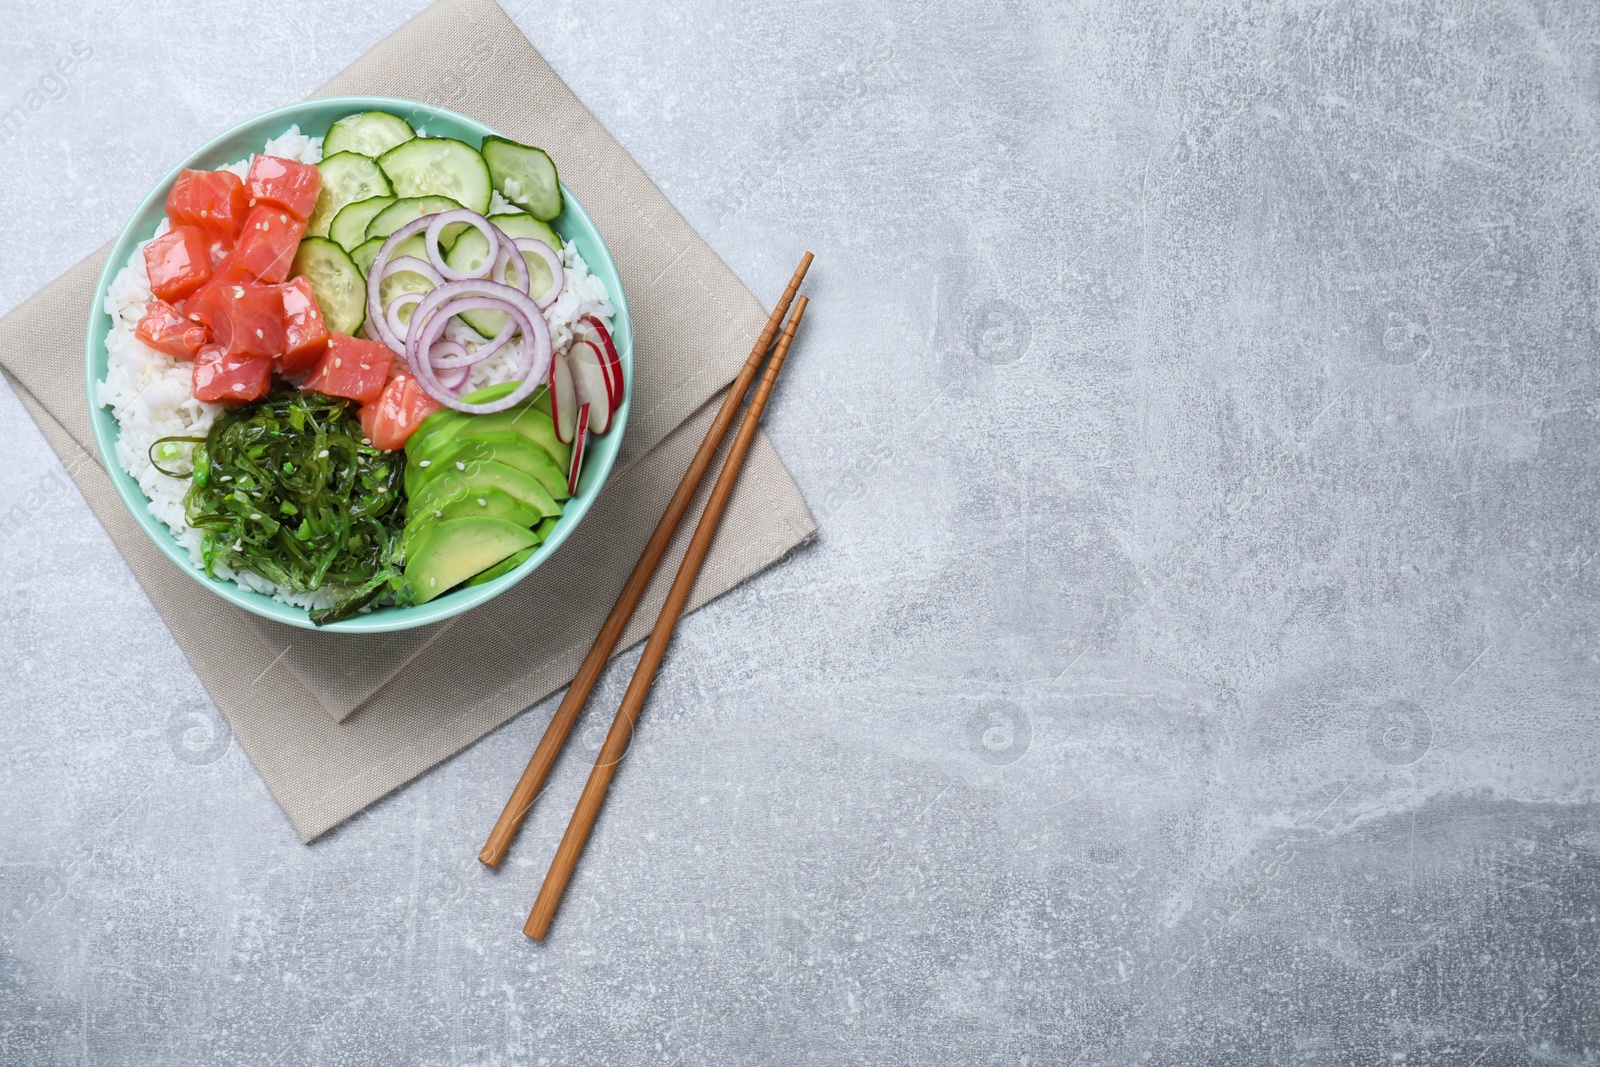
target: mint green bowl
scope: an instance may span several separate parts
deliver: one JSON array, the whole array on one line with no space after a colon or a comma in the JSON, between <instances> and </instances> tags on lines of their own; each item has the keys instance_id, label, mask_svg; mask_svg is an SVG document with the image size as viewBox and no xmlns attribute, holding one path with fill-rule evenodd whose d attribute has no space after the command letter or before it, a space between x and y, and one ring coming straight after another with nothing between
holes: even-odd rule
<instances>
[{"instance_id":1,"label":"mint green bowl","mask_svg":"<svg viewBox=\"0 0 1600 1067\"><path fill-rule=\"evenodd\" d=\"M189 156L148 195L119 236L96 288L86 339L86 383L93 430L102 461L128 511L155 545L180 569L218 596L256 615L292 626L341 632L385 632L427 625L453 617L496 597L529 575L559 548L583 518L602 489L619 450L630 407L633 375L631 322L614 262L592 221L569 190L563 188L566 206L554 225L563 238L575 242L591 271L605 282L616 310L612 332L629 387L607 435L590 438L577 494L568 502L557 526L529 559L506 575L482 585L456 590L418 607L381 607L343 622L314 628L306 611L206 575L148 509L149 502L136 481L117 463L115 447L121 431L111 411L98 405L96 384L105 378L107 367L106 339L112 324L103 306L109 286L139 244L151 237L164 214L167 194L181 169L213 169L260 151L265 142L296 124L308 136L323 136L336 119L368 109L390 111L431 134L454 137L476 147L495 130L452 111L412 101L375 97L342 97L306 101L264 113L219 136Z\"/></svg>"}]
</instances>

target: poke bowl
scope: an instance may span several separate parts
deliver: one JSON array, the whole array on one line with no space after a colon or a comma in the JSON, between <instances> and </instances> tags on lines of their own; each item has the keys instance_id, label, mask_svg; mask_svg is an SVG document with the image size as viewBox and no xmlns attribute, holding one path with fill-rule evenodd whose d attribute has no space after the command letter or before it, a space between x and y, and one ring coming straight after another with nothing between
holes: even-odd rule
<instances>
[{"instance_id":1,"label":"poke bowl","mask_svg":"<svg viewBox=\"0 0 1600 1067\"><path fill-rule=\"evenodd\" d=\"M247 612L291 626L343 632L384 632L432 624L482 605L527 577L558 549L588 512L615 462L628 417L633 373L631 322L615 264L592 221L559 177L560 160L449 110L397 98L345 97L305 101L253 117L194 152L150 192L119 235L95 290L86 339L86 383L93 432L104 467L133 518L162 553L202 586Z\"/></svg>"}]
</instances>

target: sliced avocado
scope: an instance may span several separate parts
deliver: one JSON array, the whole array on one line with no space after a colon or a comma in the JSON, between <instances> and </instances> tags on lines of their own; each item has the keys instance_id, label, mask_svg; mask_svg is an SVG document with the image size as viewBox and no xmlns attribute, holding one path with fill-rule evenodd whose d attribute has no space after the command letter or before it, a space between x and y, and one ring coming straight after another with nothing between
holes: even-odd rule
<instances>
[{"instance_id":1,"label":"sliced avocado","mask_svg":"<svg viewBox=\"0 0 1600 1067\"><path fill-rule=\"evenodd\" d=\"M571 446L563 443L557 438L553 421L549 415L533 406L519 405L505 411L468 417L454 429L453 434L445 434L421 444L415 452L408 453L419 460L431 458L435 452L444 448L452 438L480 438L508 432L520 435L542 448L564 470L570 463Z\"/></svg>"},{"instance_id":2,"label":"sliced avocado","mask_svg":"<svg viewBox=\"0 0 1600 1067\"><path fill-rule=\"evenodd\" d=\"M454 497L468 488L486 488L505 493L538 514L528 525L532 525L541 516L559 516L563 506L555 500L541 482L521 470L494 461L469 463L463 472L452 467L422 481L417 495L408 499L408 521L426 517L427 512L440 509L441 503Z\"/></svg>"},{"instance_id":3,"label":"sliced avocado","mask_svg":"<svg viewBox=\"0 0 1600 1067\"><path fill-rule=\"evenodd\" d=\"M404 568L414 604L423 604L511 555L536 544L535 535L530 529L504 519L474 516L438 522L421 542Z\"/></svg>"},{"instance_id":4,"label":"sliced avocado","mask_svg":"<svg viewBox=\"0 0 1600 1067\"><path fill-rule=\"evenodd\" d=\"M534 403L520 404L501 412L473 415L452 411L453 418L433 422L442 412L429 417L407 443L408 459L425 460L434 458L449 442L462 437L480 437L490 434L513 432L521 435L543 448L557 465L564 469L570 464L571 445L563 444L557 437L549 411L547 394L541 391L539 399L545 404Z\"/></svg>"},{"instance_id":5,"label":"sliced avocado","mask_svg":"<svg viewBox=\"0 0 1600 1067\"><path fill-rule=\"evenodd\" d=\"M511 431L464 436L444 442L438 451L421 458L408 458L405 474L405 484L409 499L420 495L427 482L454 469L463 473L475 462L496 461L533 476L555 500L563 500L569 497L565 473L547 451L523 435Z\"/></svg>"},{"instance_id":6,"label":"sliced avocado","mask_svg":"<svg viewBox=\"0 0 1600 1067\"><path fill-rule=\"evenodd\" d=\"M538 549L536 545L522 550L505 559L463 583L467 587L480 585L499 577L513 570L532 555Z\"/></svg>"},{"instance_id":7,"label":"sliced avocado","mask_svg":"<svg viewBox=\"0 0 1600 1067\"><path fill-rule=\"evenodd\" d=\"M406 559L431 528L439 522L477 515L506 519L526 527L532 527L544 518L544 513L499 489L466 484L448 498L424 493L431 498L426 508L411 507L402 540L402 548Z\"/></svg>"},{"instance_id":8,"label":"sliced avocado","mask_svg":"<svg viewBox=\"0 0 1600 1067\"><path fill-rule=\"evenodd\" d=\"M485 583L513 570L533 554L538 549L536 545L516 553L466 582L464 586L472 586ZM559 523L559 517L550 517L539 523L532 531L540 545L544 542Z\"/></svg>"},{"instance_id":9,"label":"sliced avocado","mask_svg":"<svg viewBox=\"0 0 1600 1067\"><path fill-rule=\"evenodd\" d=\"M414 452L425 447L435 436L454 431L464 422L477 416L448 408L444 408L425 419L414 432L407 443L408 452ZM478 390L462 398L465 402L477 404L487 403L505 397L515 390L520 383L514 381L501 383ZM547 388L541 386L526 403L547 414L552 412Z\"/></svg>"}]
</instances>

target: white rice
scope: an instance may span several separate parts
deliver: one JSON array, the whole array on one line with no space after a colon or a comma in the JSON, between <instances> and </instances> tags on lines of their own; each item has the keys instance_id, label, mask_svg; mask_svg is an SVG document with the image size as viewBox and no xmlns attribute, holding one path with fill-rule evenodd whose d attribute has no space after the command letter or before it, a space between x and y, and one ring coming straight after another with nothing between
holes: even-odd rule
<instances>
[{"instance_id":1,"label":"white rice","mask_svg":"<svg viewBox=\"0 0 1600 1067\"><path fill-rule=\"evenodd\" d=\"M98 384L98 403L112 410L121 430L115 451L119 464L138 484L149 501L150 514L166 524L198 570L204 568L201 553L203 533L186 523L184 500L190 480L163 475L150 460L150 448L158 439L171 436L204 436L224 406L195 400L192 395L192 364L155 351L138 341L134 331L152 297L144 261L144 244L139 244L109 286L103 307L113 322L106 339L108 362L106 379ZM562 352L573 342L573 325L585 315L597 315L610 330L614 309L604 282L592 274L573 243L566 242L560 254L567 273L562 294L545 313L555 351ZM234 571L219 562L214 569L218 577L286 603L308 609L327 606L334 596L328 589L305 594L283 589L252 571ZM305 136L296 125L264 145L263 154L315 164L322 159L322 139ZM520 345L512 344L472 369L468 391L508 380L519 361ZM471 349L485 343L476 333L454 321L446 334ZM220 167L245 178L254 156ZM518 210L494 193L489 213ZM164 217L152 238L165 234L170 226Z\"/></svg>"}]
</instances>

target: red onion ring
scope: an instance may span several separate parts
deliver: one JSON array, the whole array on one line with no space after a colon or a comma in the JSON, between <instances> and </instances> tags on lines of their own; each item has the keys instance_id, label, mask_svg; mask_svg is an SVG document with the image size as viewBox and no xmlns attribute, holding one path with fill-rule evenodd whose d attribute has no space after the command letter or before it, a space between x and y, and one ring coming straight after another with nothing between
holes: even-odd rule
<instances>
[{"instance_id":1,"label":"red onion ring","mask_svg":"<svg viewBox=\"0 0 1600 1067\"><path fill-rule=\"evenodd\" d=\"M517 323L509 318L506 324L496 336L479 345L463 363L457 363L452 357L441 366L471 365L483 361L496 353L509 342L517 332ZM476 279L465 279L464 282L483 281ZM457 341L453 343L465 349L461 342ZM471 331L471 327L462 326L464 330ZM416 311L411 322L416 323ZM476 334L474 330L471 335L476 338ZM485 284L495 284L490 281ZM462 310L473 310L469 308Z\"/></svg>"},{"instance_id":2,"label":"red onion ring","mask_svg":"<svg viewBox=\"0 0 1600 1067\"><path fill-rule=\"evenodd\" d=\"M485 414L508 409L532 394L546 379L552 357L551 337L543 311L564 289L564 269L553 249L543 242L527 239L513 242L486 218L464 208L415 219L391 233L374 257L368 276L368 305L379 313L368 317L376 337L406 359L419 386L440 404L470 414ZM515 377L521 382L508 396L482 404L465 404L456 394L470 375L470 367L494 354L520 332L523 341ZM478 227L490 244L480 271L470 277L449 267L438 245L442 229L458 222ZM459 313L481 309L506 314L507 326L485 345L472 353L459 343L442 339L446 329ZM525 291L532 278L525 262L517 262L516 275L524 286L505 284L513 251L537 254L552 268L552 285L542 304ZM379 304L381 281L407 269L435 282L435 288L427 294L401 294L384 310ZM429 261L407 256L390 259L401 242L422 231ZM416 302L409 324L399 323L397 313Z\"/></svg>"},{"instance_id":3,"label":"red onion ring","mask_svg":"<svg viewBox=\"0 0 1600 1067\"><path fill-rule=\"evenodd\" d=\"M430 281L436 286L444 283L445 279L426 261L413 256L400 256L387 261L380 272L380 282L389 278L396 274L408 271L416 273Z\"/></svg>"},{"instance_id":4,"label":"red onion ring","mask_svg":"<svg viewBox=\"0 0 1600 1067\"><path fill-rule=\"evenodd\" d=\"M449 364L442 362L468 356L466 349L457 342L442 340L435 343L430 349L428 355L430 364L436 372L436 377L444 388L458 394L470 375L470 364Z\"/></svg>"},{"instance_id":5,"label":"red onion ring","mask_svg":"<svg viewBox=\"0 0 1600 1067\"><path fill-rule=\"evenodd\" d=\"M413 314L413 322L421 321L421 328L409 331L405 354L421 387L440 404L471 414L485 414L510 408L532 394L544 382L552 355L550 333L542 312L528 295L512 287L486 280L450 281L429 293ZM514 376L522 381L514 391L498 400L480 404L465 404L442 384L430 359L422 358L442 336L446 326L457 313L481 308L506 313L511 321L500 337L507 337L518 327L523 335L522 358Z\"/></svg>"},{"instance_id":6,"label":"red onion ring","mask_svg":"<svg viewBox=\"0 0 1600 1067\"><path fill-rule=\"evenodd\" d=\"M530 295L541 311L549 306L560 296L565 284L565 275L564 266L558 253L545 242L531 238L517 238L512 243L521 252L530 252L544 259L551 272L552 280L550 289L542 296ZM531 272L527 272L528 282L531 286Z\"/></svg>"},{"instance_id":7,"label":"red onion ring","mask_svg":"<svg viewBox=\"0 0 1600 1067\"><path fill-rule=\"evenodd\" d=\"M426 228L425 245L430 261L443 277L455 281L487 277L489 266L493 264L499 253L502 235L499 230L483 216L466 208L448 210L429 216L430 221ZM454 223L465 223L479 230L486 237L488 244L484 269L479 273L465 273L456 271L447 264L439 244L443 228Z\"/></svg>"},{"instance_id":8,"label":"red onion ring","mask_svg":"<svg viewBox=\"0 0 1600 1067\"><path fill-rule=\"evenodd\" d=\"M386 321L392 331L398 336L403 336L409 334L409 324L401 321L399 315L407 305L420 304L426 294L417 292L399 294L383 312Z\"/></svg>"},{"instance_id":9,"label":"red onion ring","mask_svg":"<svg viewBox=\"0 0 1600 1067\"><path fill-rule=\"evenodd\" d=\"M396 230L388 237L375 256L369 269L367 280L368 319L376 332L376 337L398 354L405 355L406 344L389 325L380 302L380 286L384 270L398 245L407 238L426 229L431 219L425 216L405 224Z\"/></svg>"},{"instance_id":10,"label":"red onion ring","mask_svg":"<svg viewBox=\"0 0 1600 1067\"><path fill-rule=\"evenodd\" d=\"M528 291L531 275L526 262L514 247L509 239L504 243L489 275L490 280L509 285L524 292ZM510 279L508 270L514 263L516 270L516 281Z\"/></svg>"}]
</instances>

